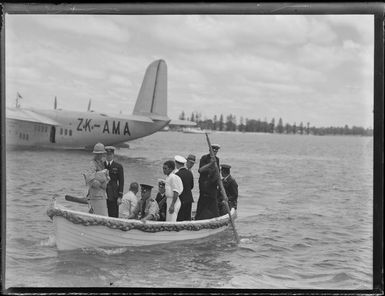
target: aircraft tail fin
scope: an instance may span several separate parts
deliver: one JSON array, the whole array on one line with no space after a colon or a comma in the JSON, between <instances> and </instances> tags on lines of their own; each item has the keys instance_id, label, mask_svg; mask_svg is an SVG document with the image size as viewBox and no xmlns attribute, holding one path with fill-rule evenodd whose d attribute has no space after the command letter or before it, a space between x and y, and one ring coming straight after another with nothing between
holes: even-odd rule
<instances>
[{"instance_id":1,"label":"aircraft tail fin","mask_svg":"<svg viewBox=\"0 0 385 296\"><path fill-rule=\"evenodd\" d=\"M153 119L164 119L168 118L167 115L167 66L164 60L160 59L155 61L150 64L146 70L145 74L137 99L134 109L133 114L136 115L144 115L149 116Z\"/></svg>"}]
</instances>

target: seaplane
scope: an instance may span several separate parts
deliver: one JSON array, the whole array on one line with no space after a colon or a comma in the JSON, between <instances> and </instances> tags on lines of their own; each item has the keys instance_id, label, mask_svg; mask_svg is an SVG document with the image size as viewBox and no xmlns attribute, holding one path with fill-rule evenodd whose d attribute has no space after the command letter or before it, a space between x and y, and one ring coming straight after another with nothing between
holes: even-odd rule
<instances>
[{"instance_id":1,"label":"seaplane","mask_svg":"<svg viewBox=\"0 0 385 296\"><path fill-rule=\"evenodd\" d=\"M117 145L153 134L170 124L185 126L193 126L197 123L181 120L171 120L167 115L167 66L165 61L161 59L153 62L147 67L141 87L132 114L128 115L103 113L90 110L91 100L89 103L87 112L72 111L57 109L57 100L55 96L54 110L45 110L30 108L22 108L17 100L16 107L6 107L6 135L5 139L7 146L16 146L54 148L80 148L91 149L98 142L108 145ZM21 97L20 93L16 94Z\"/></svg>"}]
</instances>

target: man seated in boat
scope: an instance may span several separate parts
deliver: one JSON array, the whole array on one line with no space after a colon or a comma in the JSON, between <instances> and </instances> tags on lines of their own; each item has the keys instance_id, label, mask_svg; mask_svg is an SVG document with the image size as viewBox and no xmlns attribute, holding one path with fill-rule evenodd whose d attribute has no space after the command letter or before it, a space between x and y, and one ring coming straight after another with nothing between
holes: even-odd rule
<instances>
[{"instance_id":1,"label":"man seated in boat","mask_svg":"<svg viewBox=\"0 0 385 296\"><path fill-rule=\"evenodd\" d=\"M237 209L238 191L238 185L235 179L231 176L230 171L231 166L226 164L222 164L221 167L221 171L223 186L225 190L228 201L229 209L233 208ZM219 214L222 215L228 214L227 213L226 207L224 203L226 202L224 199L223 194L219 191L218 198L218 202Z\"/></svg>"},{"instance_id":2,"label":"man seated in boat","mask_svg":"<svg viewBox=\"0 0 385 296\"><path fill-rule=\"evenodd\" d=\"M165 180L163 179L159 179L158 182L158 192L156 198L159 208L159 217L160 215L159 221L166 221L166 216L167 204L166 202L167 198L165 194Z\"/></svg>"},{"instance_id":3,"label":"man seated in boat","mask_svg":"<svg viewBox=\"0 0 385 296\"><path fill-rule=\"evenodd\" d=\"M132 214L127 217L129 219L140 219L141 221L152 220L159 220L159 209L158 204L155 200L155 199L151 197L151 191L153 187L153 186L145 184L140 184L141 188L141 198L138 202L132 213Z\"/></svg>"},{"instance_id":4,"label":"man seated in boat","mask_svg":"<svg viewBox=\"0 0 385 296\"><path fill-rule=\"evenodd\" d=\"M132 213L138 202L138 199L136 195L138 193L139 189L139 184L136 182L132 182L130 185L129 190L125 195L124 193L121 203L119 207L119 218L126 218Z\"/></svg>"}]
</instances>

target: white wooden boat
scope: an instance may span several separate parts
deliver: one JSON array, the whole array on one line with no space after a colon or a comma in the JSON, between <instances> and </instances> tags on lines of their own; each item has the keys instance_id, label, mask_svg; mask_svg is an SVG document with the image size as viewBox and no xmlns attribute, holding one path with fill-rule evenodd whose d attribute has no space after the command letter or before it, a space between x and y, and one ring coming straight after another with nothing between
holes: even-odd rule
<instances>
[{"instance_id":1,"label":"white wooden boat","mask_svg":"<svg viewBox=\"0 0 385 296\"><path fill-rule=\"evenodd\" d=\"M81 248L138 246L160 244L188 240L195 240L219 233L228 228L231 222L228 214L220 217L205 220L174 222L147 221L144 223L139 220L131 220L102 216L68 209L59 205L58 207L54 201L47 209L47 214L53 221L55 229L56 245L59 250L71 250ZM231 211L232 219L236 219L236 212L233 208Z\"/></svg>"}]
</instances>

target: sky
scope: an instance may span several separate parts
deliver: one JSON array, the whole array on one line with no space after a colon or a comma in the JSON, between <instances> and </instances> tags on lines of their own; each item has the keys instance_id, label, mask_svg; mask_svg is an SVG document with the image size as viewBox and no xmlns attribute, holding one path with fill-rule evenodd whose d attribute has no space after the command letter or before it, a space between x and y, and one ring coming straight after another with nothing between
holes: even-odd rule
<instances>
[{"instance_id":1,"label":"sky","mask_svg":"<svg viewBox=\"0 0 385 296\"><path fill-rule=\"evenodd\" d=\"M99 112L118 114L131 114L147 67L153 60L162 59L166 61L168 69L168 117L177 119L183 110L189 117L193 111L201 113L203 119L213 119L214 115L235 115L239 124L240 119L283 120L283 124L306 123L316 127L337 126L361 126L367 128L373 128L373 93L374 19L372 15L90 15L6 15L5 22L6 106L14 106L17 93L22 94L21 107L53 108L56 95L59 108L86 112L89 99L92 99L92 109Z\"/></svg>"}]
</instances>

